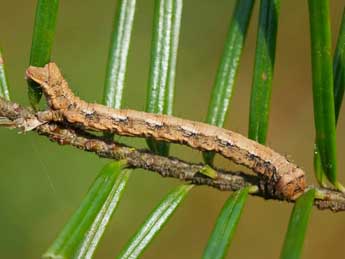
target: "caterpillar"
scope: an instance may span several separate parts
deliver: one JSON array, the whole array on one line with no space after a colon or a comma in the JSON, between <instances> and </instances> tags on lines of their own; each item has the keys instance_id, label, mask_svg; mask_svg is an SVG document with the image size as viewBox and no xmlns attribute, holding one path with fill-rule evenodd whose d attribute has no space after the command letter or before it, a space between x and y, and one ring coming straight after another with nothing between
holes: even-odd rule
<instances>
[{"instance_id":1,"label":"caterpillar","mask_svg":"<svg viewBox=\"0 0 345 259\"><path fill-rule=\"evenodd\" d=\"M99 104L86 102L75 96L55 63L51 62L42 67L36 67L30 66L26 71L26 77L40 85L49 105L50 110L41 113L45 115L45 120L63 121L86 130L108 132L126 136L149 138L162 141L183 144L202 151L213 151L238 164L246 166L265 179L269 188L268 192L284 199L294 200L303 193L306 187L305 174L303 170L283 156L269 148L232 131L207 124L166 115L161 115L126 109L113 109Z\"/></svg>"}]
</instances>

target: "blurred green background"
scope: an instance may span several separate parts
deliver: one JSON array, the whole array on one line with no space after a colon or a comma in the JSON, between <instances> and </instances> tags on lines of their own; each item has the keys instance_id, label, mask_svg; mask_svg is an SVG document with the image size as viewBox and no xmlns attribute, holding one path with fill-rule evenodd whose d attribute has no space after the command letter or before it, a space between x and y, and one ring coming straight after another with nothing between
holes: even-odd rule
<instances>
[{"instance_id":1,"label":"blurred green background","mask_svg":"<svg viewBox=\"0 0 345 259\"><path fill-rule=\"evenodd\" d=\"M0 205L0 258L39 258L54 239L57 233L79 204L96 175L107 161L90 154L68 147L61 147L31 133L20 135L15 131L0 128ZM278 33L275 75L273 89L268 144L276 150L286 155L306 170L310 182L314 182L312 162L314 137L307 1L291 0L282 2ZM204 120L215 75L235 1L185 0L183 13L176 81L175 115L195 120ZM53 60L58 63L75 92L88 101L101 102L109 42L116 2L111 0L95 1L70 0L60 2L56 40L53 51ZM205 187L198 187L193 190L171 220L144 254L143 258L200 258L218 213L229 194ZM246 206L229 253L229 258L278 258L283 241L292 205L250 197ZM123 198L95 258L113 258L161 198L180 182L176 180L163 178L152 173L138 170L133 173ZM0 20L0 42L7 67L12 100L28 105L24 72L28 64L36 0L20 1L2 1ZM138 1L131 47L125 93L125 107L140 110L144 109L149 66L153 1ZM304 258L344 258L345 214L314 210L308 231L304 251ZM236 89L226 127L247 135L248 112L256 37L258 0L250 27L237 82ZM338 126L338 154L341 179L345 181L345 162L342 158L345 151L344 108ZM333 43L338 32L343 5L342 1L331 1ZM173 146L172 154L193 161L201 161L200 153L181 146ZM218 159L217 166L232 168L226 160ZM138 146L145 146L144 140L125 141Z\"/></svg>"}]
</instances>

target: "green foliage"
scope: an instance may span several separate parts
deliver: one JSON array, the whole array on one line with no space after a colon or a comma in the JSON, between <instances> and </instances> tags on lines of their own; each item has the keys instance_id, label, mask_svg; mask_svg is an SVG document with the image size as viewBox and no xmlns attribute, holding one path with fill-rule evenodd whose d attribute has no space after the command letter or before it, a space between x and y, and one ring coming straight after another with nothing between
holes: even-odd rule
<instances>
[{"instance_id":1,"label":"green foliage","mask_svg":"<svg viewBox=\"0 0 345 259\"><path fill-rule=\"evenodd\" d=\"M249 128L248 137L260 143L265 143L267 134L269 115L272 86L275 58L276 41L280 4L280 0L261 0L259 22L257 36L255 63L251 95L249 119Z\"/></svg>"},{"instance_id":2,"label":"green foliage","mask_svg":"<svg viewBox=\"0 0 345 259\"><path fill-rule=\"evenodd\" d=\"M236 192L229 197L221 211L219 215L212 233L210 237L204 252L203 257L205 259L216 259L225 258L227 251L235 232L237 226L246 201L247 199L249 188L247 187Z\"/></svg>"},{"instance_id":3,"label":"green foliage","mask_svg":"<svg viewBox=\"0 0 345 259\"><path fill-rule=\"evenodd\" d=\"M34 28L33 32L30 59L30 65L41 67L50 62L52 49L55 33L57 16L59 3L59 0L38 0L36 10L36 14ZM29 87L29 99L32 106L36 108L40 100L42 93L41 89L32 80L28 81Z\"/></svg>"},{"instance_id":4,"label":"green foliage","mask_svg":"<svg viewBox=\"0 0 345 259\"><path fill-rule=\"evenodd\" d=\"M343 14L341 24L338 36L337 44L334 56L333 63L334 85L334 95L335 115L336 121L338 121L341 106L344 94L345 86L345 9L344 7Z\"/></svg>"},{"instance_id":5,"label":"green foliage","mask_svg":"<svg viewBox=\"0 0 345 259\"><path fill-rule=\"evenodd\" d=\"M81 204L79 208L69 220L56 239L44 255L43 258L90 258L93 254L98 244L113 213L116 208L124 190L129 177L128 171L123 169L126 164L122 161L118 161L106 165L102 170L95 180Z\"/></svg>"},{"instance_id":6,"label":"green foliage","mask_svg":"<svg viewBox=\"0 0 345 259\"><path fill-rule=\"evenodd\" d=\"M223 127L233 93L236 77L240 62L240 60L246 37L248 26L251 16L254 3L254 0L237 0L231 22L229 27L224 49L212 91L206 121L208 123L219 127ZM214 153L210 152L203 153L204 161L209 164L213 164Z\"/></svg>"},{"instance_id":7,"label":"green foliage","mask_svg":"<svg viewBox=\"0 0 345 259\"><path fill-rule=\"evenodd\" d=\"M5 99L10 100L10 97L9 92L7 79L5 67L4 61L1 50L0 51L0 97L7 98Z\"/></svg>"},{"instance_id":8,"label":"green foliage","mask_svg":"<svg viewBox=\"0 0 345 259\"><path fill-rule=\"evenodd\" d=\"M315 195L315 190L311 189L300 197L299 197L294 206L290 219L285 239L280 258L283 259L297 259L301 257L302 250L309 219L312 209L313 204Z\"/></svg>"},{"instance_id":9,"label":"green foliage","mask_svg":"<svg viewBox=\"0 0 345 259\"><path fill-rule=\"evenodd\" d=\"M343 15L341 24L338 36L337 44L333 60L333 64L334 90L334 95L335 117L336 123L337 123L344 94L345 84L345 8L343 11ZM317 145L315 145L314 156L314 161L315 175L321 186L325 186L325 174L323 170Z\"/></svg>"},{"instance_id":10,"label":"green foliage","mask_svg":"<svg viewBox=\"0 0 345 259\"><path fill-rule=\"evenodd\" d=\"M181 203L187 195L193 186L194 185L183 185L179 186L166 196L151 213L146 220L140 227L136 233L131 239L125 246L120 253L116 258L123 259L128 259L126 258L134 259L139 257L144 251L150 243L154 237L158 234L161 229L168 221L177 208Z\"/></svg>"},{"instance_id":11,"label":"green foliage","mask_svg":"<svg viewBox=\"0 0 345 259\"><path fill-rule=\"evenodd\" d=\"M314 106L314 117L316 133L316 142L318 151L320 155L322 167L328 179L332 183L338 188L344 190L337 180L336 142L335 120L333 86L333 74L331 54L331 38L329 12L329 1L309 0L309 13L310 21L311 43L312 69ZM316 175L321 183L323 182L319 175Z\"/></svg>"},{"instance_id":12,"label":"green foliage","mask_svg":"<svg viewBox=\"0 0 345 259\"><path fill-rule=\"evenodd\" d=\"M121 107L127 64L127 60L130 44L131 34L133 26L134 17L136 4L136 0L120 0L118 3L117 11L115 16L113 29L109 51L105 82L104 86L103 103L108 106L118 109Z\"/></svg>"},{"instance_id":13,"label":"green foliage","mask_svg":"<svg viewBox=\"0 0 345 259\"><path fill-rule=\"evenodd\" d=\"M151 62L148 86L148 94L146 104L146 111L151 113L166 114L171 115L173 110L176 62L177 56L182 10L183 0L155 0L155 7L153 27L153 34L151 52ZM168 155L169 151L169 144L148 139L147 144L153 152L163 155Z\"/></svg>"}]
</instances>

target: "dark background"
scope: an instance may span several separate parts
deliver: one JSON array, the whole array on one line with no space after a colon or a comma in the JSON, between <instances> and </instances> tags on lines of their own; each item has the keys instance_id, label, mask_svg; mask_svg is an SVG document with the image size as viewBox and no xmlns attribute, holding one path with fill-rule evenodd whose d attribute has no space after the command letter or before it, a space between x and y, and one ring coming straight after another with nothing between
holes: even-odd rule
<instances>
[{"instance_id":1,"label":"dark background","mask_svg":"<svg viewBox=\"0 0 345 259\"><path fill-rule=\"evenodd\" d=\"M0 128L0 135L0 230L0 258L38 258L53 241L57 233L79 204L96 175L107 161L90 154L68 147L61 147L31 133L19 136L16 131ZM278 35L276 62L268 145L287 156L307 171L309 182L314 182L312 162L314 134L311 88L311 76L307 1L282 1ZM215 75L235 1L185 0L184 5L176 82L175 115L195 120L204 120ZM101 1L70 0L60 2L56 40L53 51L53 60L59 64L74 91L88 101L101 102L109 42L116 1L105 0ZM197 187L192 191L183 204L144 254L143 258L200 258L218 213L229 194L205 187ZM230 258L278 258L283 241L292 205L250 197L246 206L229 252ZM113 258L162 197L181 182L162 178L154 174L138 170L133 173L124 196L95 258ZM28 105L24 72L28 64L36 0L21 1L2 1L0 20L0 42L6 62L12 100ZM128 67L124 107L140 110L144 109L149 66L153 1L138 1ZM343 213L334 214L328 211L313 210L304 250L304 258L342 258L344 254L345 219ZM230 129L247 135L249 97L251 85L256 34L258 5L257 1L242 59L235 93L226 125ZM338 128L338 142L339 174L344 183L345 120L342 111ZM343 2L333 0L331 4L332 30L334 43L340 25ZM201 161L200 153L187 148L174 146L171 153L192 161ZM229 168L229 162L219 158L217 166ZM144 147L144 140L133 140L128 143Z\"/></svg>"}]
</instances>

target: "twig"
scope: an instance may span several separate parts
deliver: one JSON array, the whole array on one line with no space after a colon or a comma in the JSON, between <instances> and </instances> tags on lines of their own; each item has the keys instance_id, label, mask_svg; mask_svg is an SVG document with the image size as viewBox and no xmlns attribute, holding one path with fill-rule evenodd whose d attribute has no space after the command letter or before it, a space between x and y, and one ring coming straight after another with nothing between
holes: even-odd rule
<instances>
[{"instance_id":1,"label":"twig","mask_svg":"<svg viewBox=\"0 0 345 259\"><path fill-rule=\"evenodd\" d=\"M70 125L66 125L54 123L46 123L39 120L37 114L30 110L10 101L0 98L0 125L20 129L24 131L28 131L32 130L41 135L47 136L49 139L62 145L71 145L75 147L89 152L93 152L102 157L118 160L123 159L127 160L128 166L132 168L141 168L158 173L163 176L175 178L195 184L211 186L220 190L235 191L247 186L251 186L251 194L269 199L281 200L281 197L269 191L271 189L265 180L257 176L250 175L240 172L231 172L219 169L210 169L215 171L212 174L204 173L206 165L190 163L173 157L165 157L154 154L146 150L140 150L117 143L105 138L96 136L79 129L75 129ZM333 211L345 211L345 195L337 191L323 188L316 188L317 196L314 204L320 209L329 209Z\"/></svg>"}]
</instances>

